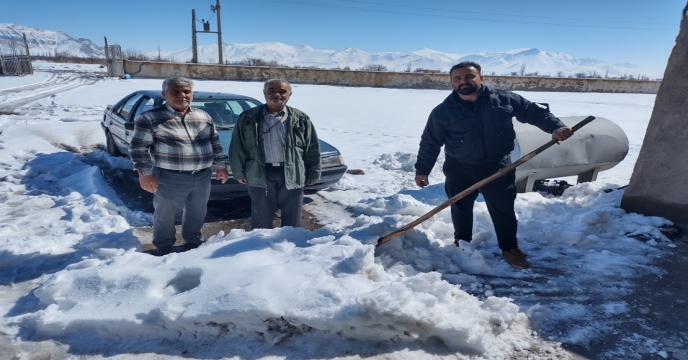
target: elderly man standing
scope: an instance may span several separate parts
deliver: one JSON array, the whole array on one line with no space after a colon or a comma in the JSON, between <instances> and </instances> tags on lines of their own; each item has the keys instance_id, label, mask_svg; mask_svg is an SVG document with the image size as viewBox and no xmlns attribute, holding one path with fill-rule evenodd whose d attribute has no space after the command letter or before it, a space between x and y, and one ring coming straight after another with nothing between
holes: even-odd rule
<instances>
[{"instance_id":1,"label":"elderly man standing","mask_svg":"<svg viewBox=\"0 0 688 360\"><path fill-rule=\"evenodd\" d=\"M239 182L247 184L251 201L251 228L272 228L274 215L277 209L281 209L281 226L300 227L304 185L312 185L319 179L321 169L319 144L316 132L308 116L299 110L286 105L292 93L291 85L286 80L274 79L265 82L263 92L266 100L265 104L243 112L237 121L229 151L230 164L234 178Z\"/></svg>"},{"instance_id":2,"label":"elderly man standing","mask_svg":"<svg viewBox=\"0 0 688 360\"><path fill-rule=\"evenodd\" d=\"M130 157L139 176L140 184L143 189L154 194L153 244L158 248L151 254L158 256L166 255L171 252L176 239L175 216L183 209L182 224L182 236L185 242L184 251L198 247L203 242L201 230L207 209L207 203L210 193L211 165L217 165L217 179L225 183L229 177L226 165L226 156L223 151L220 140L211 117L204 111L190 107L193 97L193 82L189 79L181 77L174 77L163 80L162 95L166 101L164 105L142 113L135 121L135 129L129 148Z\"/></svg>"}]
</instances>

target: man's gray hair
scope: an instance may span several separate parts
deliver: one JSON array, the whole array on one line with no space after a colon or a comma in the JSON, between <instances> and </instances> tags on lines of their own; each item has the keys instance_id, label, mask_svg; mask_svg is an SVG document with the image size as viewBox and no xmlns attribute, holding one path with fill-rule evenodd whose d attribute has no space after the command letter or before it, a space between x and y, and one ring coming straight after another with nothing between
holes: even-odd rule
<instances>
[{"instance_id":1,"label":"man's gray hair","mask_svg":"<svg viewBox=\"0 0 688 360\"><path fill-rule=\"evenodd\" d=\"M193 88L193 81L187 78L183 77L171 77L173 78L168 78L163 81L162 90L167 92L172 85L179 86L187 86L191 87L192 90Z\"/></svg>"},{"instance_id":2,"label":"man's gray hair","mask_svg":"<svg viewBox=\"0 0 688 360\"><path fill-rule=\"evenodd\" d=\"M264 84L264 90L268 90L267 89L270 83L275 82L282 82L287 84L289 88L290 92L291 90L291 84L286 80L284 79L274 78L267 80Z\"/></svg>"}]
</instances>

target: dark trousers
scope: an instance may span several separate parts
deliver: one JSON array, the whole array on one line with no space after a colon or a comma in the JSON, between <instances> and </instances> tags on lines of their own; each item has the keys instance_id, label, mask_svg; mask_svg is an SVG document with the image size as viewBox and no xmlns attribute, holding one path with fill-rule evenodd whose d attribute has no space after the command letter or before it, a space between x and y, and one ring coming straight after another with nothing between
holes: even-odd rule
<instances>
[{"instance_id":1,"label":"dark trousers","mask_svg":"<svg viewBox=\"0 0 688 360\"><path fill-rule=\"evenodd\" d=\"M517 192L515 185L515 169L479 189L473 192L451 205L451 217L455 231L454 238L468 241L472 240L473 220L473 211L474 203L479 193L482 193L494 226L499 245L502 250L507 250L518 248L516 235L517 231L517 221L514 209L514 203ZM443 171L446 177L445 188L448 197L450 198L482 180L492 175L510 163L508 161L483 165L473 165L460 163L447 157L444 164Z\"/></svg>"},{"instance_id":2,"label":"dark trousers","mask_svg":"<svg viewBox=\"0 0 688 360\"><path fill-rule=\"evenodd\" d=\"M269 164L265 166L266 174L266 180L267 188L249 186L249 195L251 199L251 223L252 229L263 228L272 229L274 215L278 208L281 209L281 226L301 227L301 217L303 198L303 188L294 189L290 190L286 188L284 170L284 166L273 166Z\"/></svg>"},{"instance_id":3,"label":"dark trousers","mask_svg":"<svg viewBox=\"0 0 688 360\"><path fill-rule=\"evenodd\" d=\"M207 203L209 198L211 186L211 169L205 169L193 174L183 173L172 170L157 168L152 169L158 183L158 188L154 195L153 243L158 249L165 250L171 249L176 240L175 218L182 210L182 236L187 244L196 245L203 241L201 231L207 210Z\"/></svg>"}]
</instances>

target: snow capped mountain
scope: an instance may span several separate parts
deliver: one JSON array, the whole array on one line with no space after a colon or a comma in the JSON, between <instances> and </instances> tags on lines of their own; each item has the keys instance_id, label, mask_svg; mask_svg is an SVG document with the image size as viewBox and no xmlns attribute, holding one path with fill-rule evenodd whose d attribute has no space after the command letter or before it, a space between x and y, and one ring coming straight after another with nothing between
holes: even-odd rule
<instances>
[{"instance_id":1,"label":"snow capped mountain","mask_svg":"<svg viewBox=\"0 0 688 360\"><path fill-rule=\"evenodd\" d=\"M250 58L276 62L288 66L313 66L321 68L343 68L358 69L364 66L373 64L386 66L389 71L401 71L421 69L448 71L451 66L461 61L471 60L482 64L484 74L507 75L513 72L521 74L521 67L525 64L524 73L554 76L581 73L588 75L596 73L602 76L619 77L625 74L637 76L638 75L657 76L633 64L610 64L595 59L577 58L562 52L552 53L534 48L523 48L500 52L483 52L475 54L456 54L444 53L425 48L408 52L381 52L371 53L349 47L339 50L317 50L307 46L292 46L277 42L243 44L223 43L223 58L230 62L244 62ZM206 45L198 48L199 62L212 63L218 61L217 45ZM192 59L191 48L174 51L161 52L161 57L183 62ZM157 57L157 53L149 53L150 57Z\"/></svg>"},{"instance_id":2,"label":"snow capped mountain","mask_svg":"<svg viewBox=\"0 0 688 360\"><path fill-rule=\"evenodd\" d=\"M67 53L70 55L80 57L104 57L104 52L103 47L94 44L91 40L82 38L75 39L63 32L46 30L15 24L4 23L0 25L0 39L20 42L22 45L24 40L22 34L26 34L30 52L33 55L54 55L56 51L62 53Z\"/></svg>"},{"instance_id":3,"label":"snow capped mountain","mask_svg":"<svg viewBox=\"0 0 688 360\"><path fill-rule=\"evenodd\" d=\"M577 58L562 52L553 53L534 48L523 48L500 52L484 52L473 54L459 54L445 53L426 48L407 52L369 52L349 47L339 50L318 50L306 45L294 46L275 42L241 44L223 43L223 58L227 61L236 63L245 62L249 59L261 59L265 61L274 61L282 65L327 68L340 68L359 69L367 65L382 65L391 71L403 71L421 69L448 71L451 66L461 61L472 60L482 64L484 74L507 75L514 73L520 74L525 63L524 73L554 76L583 73L587 75L595 73L601 76L619 77L625 75L646 75L652 78L662 76L645 70L636 65L627 63L621 64L606 63L595 59ZM0 39L5 39L23 42L22 33L26 33L31 53L35 55L55 54L55 51L64 52L81 57L104 57L104 49L86 38L75 39L63 32L46 30L14 24L0 24ZM160 55L166 59L182 62L190 61L192 57L191 47L174 51L161 51ZM199 46L198 52L199 62L212 63L218 60L217 45ZM149 52L148 56L154 59L158 57L158 52Z\"/></svg>"},{"instance_id":4,"label":"snow capped mountain","mask_svg":"<svg viewBox=\"0 0 688 360\"><path fill-rule=\"evenodd\" d=\"M496 53L486 52L464 56L460 60L471 60L480 63L483 67L483 73L488 74L495 73L499 75L515 72L520 74L521 68L525 63L525 73L532 73L536 72L541 75L548 75L555 76L559 73L566 75L580 73L590 74L594 72L602 76L607 75L617 77L624 75L653 75L638 66L633 64L612 64L589 58L575 58L565 53L560 52L552 53L533 48L529 48Z\"/></svg>"}]
</instances>

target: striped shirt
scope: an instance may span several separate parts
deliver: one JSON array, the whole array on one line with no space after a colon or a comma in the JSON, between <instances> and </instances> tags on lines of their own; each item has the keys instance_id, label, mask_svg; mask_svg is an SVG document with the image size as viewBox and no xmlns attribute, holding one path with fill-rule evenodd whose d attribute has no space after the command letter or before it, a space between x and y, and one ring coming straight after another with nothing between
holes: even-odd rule
<instances>
[{"instance_id":1,"label":"striped shirt","mask_svg":"<svg viewBox=\"0 0 688 360\"><path fill-rule=\"evenodd\" d=\"M267 111L267 107L265 105L263 115L262 132L265 157L266 163L283 163L285 160L285 142L286 130L285 123L288 117L288 112L286 107L281 111L273 115Z\"/></svg>"},{"instance_id":2,"label":"striped shirt","mask_svg":"<svg viewBox=\"0 0 688 360\"><path fill-rule=\"evenodd\" d=\"M142 175L151 175L153 166L165 169L186 171L203 170L214 164L219 168L226 168L227 155L223 153L220 139L210 116L203 110L192 108L184 115L178 112L166 104L166 105L144 112L137 117L133 137L129 146L130 156L136 170Z\"/></svg>"}]
</instances>

